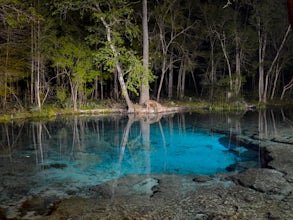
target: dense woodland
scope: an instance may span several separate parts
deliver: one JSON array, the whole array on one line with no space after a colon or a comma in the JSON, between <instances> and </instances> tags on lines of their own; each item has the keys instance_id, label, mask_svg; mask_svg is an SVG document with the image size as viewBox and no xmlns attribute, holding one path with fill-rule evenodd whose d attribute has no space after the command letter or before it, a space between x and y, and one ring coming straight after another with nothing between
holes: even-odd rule
<instances>
[{"instance_id":1,"label":"dense woodland","mask_svg":"<svg viewBox=\"0 0 293 220\"><path fill-rule=\"evenodd\" d=\"M56 107L78 109L87 106L95 107L102 100L123 100L131 111L133 103L144 103L147 99L192 100L202 99L210 101L252 100L264 103L276 100L292 99L293 89L293 35L288 19L287 0L188 0L156 0L152 1L108 0L0 0L0 111L31 109L40 110L45 106L52 105Z\"/></svg>"}]
</instances>

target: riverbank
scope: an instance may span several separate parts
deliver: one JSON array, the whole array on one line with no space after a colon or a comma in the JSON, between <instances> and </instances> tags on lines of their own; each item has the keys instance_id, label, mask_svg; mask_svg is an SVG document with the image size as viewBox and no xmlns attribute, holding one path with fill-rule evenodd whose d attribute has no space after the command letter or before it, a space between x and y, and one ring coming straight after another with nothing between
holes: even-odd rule
<instances>
[{"instance_id":1,"label":"riverbank","mask_svg":"<svg viewBox=\"0 0 293 220\"><path fill-rule=\"evenodd\" d=\"M58 116L63 115L80 115L84 114L97 115L124 114L128 113L126 104L109 100L101 103L97 103L93 105L89 105L77 110L70 108L61 108L54 105L45 105L40 111L34 108L24 109L13 109L5 111L0 114L0 122L5 122L13 120L36 119L51 119ZM230 103L210 102L199 100L191 100L185 101L172 101L164 100L159 103L163 108L159 109L155 108L148 109L137 104L134 104L136 110L131 114L135 114L144 113L142 114L153 113L178 112L183 111L212 112L244 111L249 110L261 109L266 106L262 104L241 102L239 101Z\"/></svg>"}]
</instances>

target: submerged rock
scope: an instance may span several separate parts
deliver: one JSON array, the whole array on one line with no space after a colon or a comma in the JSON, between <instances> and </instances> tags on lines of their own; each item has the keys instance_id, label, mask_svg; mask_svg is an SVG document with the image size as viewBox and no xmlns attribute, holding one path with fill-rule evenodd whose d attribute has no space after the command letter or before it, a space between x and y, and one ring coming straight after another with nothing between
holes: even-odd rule
<instances>
[{"instance_id":1,"label":"submerged rock","mask_svg":"<svg viewBox=\"0 0 293 220\"><path fill-rule=\"evenodd\" d=\"M93 197L102 198L111 198L124 196L129 195L136 195L140 196L151 197L155 191L159 190L156 186L159 184L159 180L155 178L146 176L147 175L130 175L125 177L111 181L95 186L89 188L90 192L91 191L95 193L91 196Z\"/></svg>"},{"instance_id":2,"label":"submerged rock","mask_svg":"<svg viewBox=\"0 0 293 220\"><path fill-rule=\"evenodd\" d=\"M22 204L19 211L23 214L22 215L26 216L27 213L32 212L35 214L33 215L46 215L51 212L51 210L54 206L54 201L55 203L57 199L56 197L52 198L46 197L35 197L28 199L22 203Z\"/></svg>"},{"instance_id":3,"label":"submerged rock","mask_svg":"<svg viewBox=\"0 0 293 220\"><path fill-rule=\"evenodd\" d=\"M284 173L284 178L288 180L289 182L293 183L293 145L282 145L278 146L270 146L266 148L267 150L268 155L272 158L274 158L268 164L268 166L275 169L280 171L280 172Z\"/></svg>"},{"instance_id":4,"label":"submerged rock","mask_svg":"<svg viewBox=\"0 0 293 220\"><path fill-rule=\"evenodd\" d=\"M276 170L270 169L249 169L239 174L232 177L232 179L241 185L255 190L269 194L274 194L286 196L290 194L292 191L292 186L287 181L284 177L284 174Z\"/></svg>"}]
</instances>

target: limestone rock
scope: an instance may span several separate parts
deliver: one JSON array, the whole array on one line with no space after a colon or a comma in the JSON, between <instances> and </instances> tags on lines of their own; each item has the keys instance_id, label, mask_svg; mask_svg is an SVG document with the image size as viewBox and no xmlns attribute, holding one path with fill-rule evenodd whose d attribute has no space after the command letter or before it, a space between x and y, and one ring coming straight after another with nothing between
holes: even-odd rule
<instances>
[{"instance_id":1,"label":"limestone rock","mask_svg":"<svg viewBox=\"0 0 293 220\"><path fill-rule=\"evenodd\" d=\"M234 176L232 179L240 184L240 185L254 189L258 191L270 194L284 195L284 196L288 195L293 192L292 191L292 186L287 181L284 177L284 174L276 170L263 168L265 169L251 169L247 170L244 172Z\"/></svg>"}]
</instances>

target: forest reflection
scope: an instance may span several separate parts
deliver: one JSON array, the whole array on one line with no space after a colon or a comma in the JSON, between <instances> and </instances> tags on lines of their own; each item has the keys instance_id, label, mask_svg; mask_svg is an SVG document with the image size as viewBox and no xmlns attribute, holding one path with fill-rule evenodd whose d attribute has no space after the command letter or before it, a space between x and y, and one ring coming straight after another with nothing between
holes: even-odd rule
<instances>
[{"instance_id":1,"label":"forest reflection","mask_svg":"<svg viewBox=\"0 0 293 220\"><path fill-rule=\"evenodd\" d=\"M14 160L16 152L25 151L27 156L35 158L36 165L45 165L44 160L49 158L50 148L58 148L59 155L65 155L70 161L84 156L83 153L94 147L93 143L98 143L98 147L95 147L95 151L101 151L105 148L115 148L118 157L117 159L120 164L124 160L125 150L131 151L130 147L143 147L145 151L150 153L151 143L151 125L154 124L158 127L157 133L160 137L162 146L166 148L166 129L171 134L176 131L179 135L191 129L196 130L200 128L216 132L222 132L231 136L236 134L249 136L260 141L270 140L275 139L284 142L289 138L293 128L292 111L270 109L236 114L214 114L182 113L166 115L159 114L136 117L135 115L103 117L86 117L78 116L46 122L42 121L36 121L24 122L14 121L7 123L0 123L0 130L1 135L0 146L0 156ZM146 153L145 158L146 167L150 170L150 158ZM110 128L114 131L109 133Z\"/></svg>"}]
</instances>

